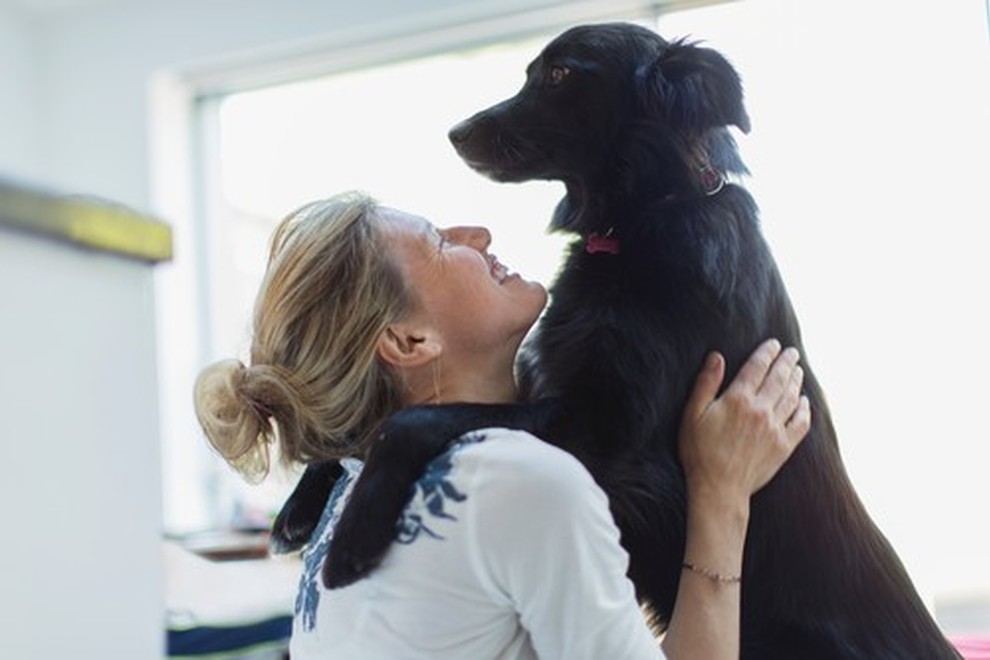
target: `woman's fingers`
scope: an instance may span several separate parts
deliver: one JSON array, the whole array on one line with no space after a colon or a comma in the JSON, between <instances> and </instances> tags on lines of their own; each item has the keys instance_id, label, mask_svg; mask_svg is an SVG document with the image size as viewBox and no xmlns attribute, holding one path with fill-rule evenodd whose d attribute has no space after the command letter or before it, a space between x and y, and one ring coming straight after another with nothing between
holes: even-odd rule
<instances>
[{"instance_id":1,"label":"woman's fingers","mask_svg":"<svg viewBox=\"0 0 990 660\"><path fill-rule=\"evenodd\" d=\"M811 427L811 411L810 402L807 396L801 396L797 408L792 416L785 424L785 428L792 451L804 439Z\"/></svg>"},{"instance_id":2,"label":"woman's fingers","mask_svg":"<svg viewBox=\"0 0 990 660\"><path fill-rule=\"evenodd\" d=\"M680 452L686 476L695 489L704 488L730 496L749 497L769 481L806 435L810 425L811 412L808 399L800 395L805 371L798 365L799 353L794 348L783 349L777 340L769 340L758 347L742 367L736 377L721 396L716 395L725 375L725 361L717 352L710 355L697 379L686 407L681 429Z\"/></svg>"},{"instance_id":3,"label":"woman's fingers","mask_svg":"<svg viewBox=\"0 0 990 660\"><path fill-rule=\"evenodd\" d=\"M790 419L797 409L801 395L801 388L803 383L804 371L800 366L795 364L790 374L789 380L778 398L774 407L774 412L778 419L786 421Z\"/></svg>"},{"instance_id":4,"label":"woman's fingers","mask_svg":"<svg viewBox=\"0 0 990 660\"><path fill-rule=\"evenodd\" d=\"M786 394L800 356L799 352L794 347L788 347L779 353L765 377L756 390L757 397L776 406L777 402Z\"/></svg>"},{"instance_id":5,"label":"woman's fingers","mask_svg":"<svg viewBox=\"0 0 990 660\"><path fill-rule=\"evenodd\" d=\"M790 418L797 408L803 377L803 371L799 365L800 355L796 348L790 347L783 349L777 339L770 339L761 344L740 369L738 374L729 387L743 394L751 394L768 406L782 422Z\"/></svg>"},{"instance_id":6,"label":"woman's fingers","mask_svg":"<svg viewBox=\"0 0 990 660\"><path fill-rule=\"evenodd\" d=\"M783 348L778 340L770 339L761 344L740 369L728 389L748 397L752 396L775 415L782 424L792 417L798 406L804 371L798 364L800 353L793 347ZM709 354L693 388L685 409L685 418L698 418L715 399L725 376L725 360L718 352Z\"/></svg>"},{"instance_id":7,"label":"woman's fingers","mask_svg":"<svg viewBox=\"0 0 990 660\"><path fill-rule=\"evenodd\" d=\"M760 345L741 367L730 387L749 392L757 392L765 380L781 350L781 343L775 339L769 339Z\"/></svg>"},{"instance_id":8,"label":"woman's fingers","mask_svg":"<svg viewBox=\"0 0 990 660\"><path fill-rule=\"evenodd\" d=\"M697 419L703 414L705 410L715 399L725 375L725 360L718 352L712 352L708 356L702 369L697 378L684 410L684 419Z\"/></svg>"},{"instance_id":9,"label":"woman's fingers","mask_svg":"<svg viewBox=\"0 0 990 660\"><path fill-rule=\"evenodd\" d=\"M804 370L798 363L800 359L799 351L792 347L782 349L780 343L770 339L759 346L741 370L730 389L735 387L743 406L753 415L752 440L763 438L768 442L762 446L769 452L764 455L767 461L754 475L753 485L759 489L771 478L804 438L810 428L811 414L809 399L801 394L804 378ZM753 448L755 457L761 453L756 444Z\"/></svg>"}]
</instances>

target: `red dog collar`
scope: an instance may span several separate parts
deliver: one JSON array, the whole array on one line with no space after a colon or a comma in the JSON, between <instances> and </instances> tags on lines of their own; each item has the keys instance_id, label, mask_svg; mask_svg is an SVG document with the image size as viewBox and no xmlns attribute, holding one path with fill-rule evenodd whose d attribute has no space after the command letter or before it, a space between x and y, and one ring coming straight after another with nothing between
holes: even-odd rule
<instances>
[{"instance_id":1,"label":"red dog collar","mask_svg":"<svg viewBox=\"0 0 990 660\"><path fill-rule=\"evenodd\" d=\"M614 255L619 253L620 245L618 238L611 235L613 231L609 230L605 235L594 233L588 236L586 240L585 249L588 254L605 253Z\"/></svg>"}]
</instances>

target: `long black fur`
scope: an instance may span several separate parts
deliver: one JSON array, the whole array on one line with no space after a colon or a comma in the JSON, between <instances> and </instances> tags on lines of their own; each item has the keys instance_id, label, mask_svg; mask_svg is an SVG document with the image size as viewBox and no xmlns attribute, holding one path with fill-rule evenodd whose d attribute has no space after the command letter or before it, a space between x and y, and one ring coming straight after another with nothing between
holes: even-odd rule
<instances>
[{"instance_id":1,"label":"long black fur","mask_svg":"<svg viewBox=\"0 0 990 660\"><path fill-rule=\"evenodd\" d=\"M631 561L629 574L659 629L669 619L681 570L685 528L683 475L677 459L676 438L682 408L707 351L721 350L732 374L763 339L771 337L801 348L800 328L772 255L759 230L757 204L741 186L712 180L711 173L745 173L727 126L749 131L739 78L727 61L715 51L682 41L668 42L649 30L624 23L572 28L551 42L528 68L526 84L517 95L470 118L450 131L451 140L466 163L498 181L563 180L567 192L554 213L552 228L577 235L552 290L552 302L521 355L520 378L528 403L512 406L458 405L411 409L393 417L370 457L336 532L323 575L328 586L345 585L373 569L393 539L395 521L425 464L459 434L485 425L524 428L578 456L607 493ZM865 511L843 468L827 404L802 348L806 391L814 412L811 433L776 478L754 497L743 571L742 657L752 659L935 659L959 657L930 617L897 556ZM282 548L295 547L315 522L333 478L309 471L275 525ZM585 240L596 233L619 240L619 254L587 252Z\"/></svg>"}]
</instances>

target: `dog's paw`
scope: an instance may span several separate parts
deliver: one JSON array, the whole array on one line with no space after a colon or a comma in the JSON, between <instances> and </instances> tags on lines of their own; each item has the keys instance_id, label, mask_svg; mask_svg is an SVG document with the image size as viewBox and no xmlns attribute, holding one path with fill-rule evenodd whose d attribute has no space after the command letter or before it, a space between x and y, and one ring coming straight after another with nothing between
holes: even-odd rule
<instances>
[{"instance_id":1,"label":"dog's paw","mask_svg":"<svg viewBox=\"0 0 990 660\"><path fill-rule=\"evenodd\" d=\"M296 487L283 506L273 523L269 543L269 549L272 554L286 554L298 551L307 544L319 521L334 485L343 470L337 462L325 462L308 466Z\"/></svg>"}]
</instances>

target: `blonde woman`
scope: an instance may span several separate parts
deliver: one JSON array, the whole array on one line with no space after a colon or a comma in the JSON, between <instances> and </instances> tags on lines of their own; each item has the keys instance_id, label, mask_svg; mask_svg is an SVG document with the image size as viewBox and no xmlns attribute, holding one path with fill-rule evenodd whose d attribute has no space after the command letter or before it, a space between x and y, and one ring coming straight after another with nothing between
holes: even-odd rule
<instances>
[{"instance_id":1,"label":"blonde woman","mask_svg":"<svg viewBox=\"0 0 990 660\"><path fill-rule=\"evenodd\" d=\"M312 658L383 659L662 658L738 658L740 585L730 578L740 572L751 495L769 481L807 432L811 418L806 399L799 395L802 377L796 352L769 340L755 352L722 396L715 398L724 375L724 361L714 353L705 365L684 412L681 447L689 497L687 554L698 569L683 573L672 620L660 648L645 623L626 573L627 561L604 494L574 457L521 431L478 429L431 463L405 513L397 541L372 576L340 589L326 590L318 577L336 522L361 469L361 460L386 417L404 406L445 401L496 403L516 400L513 365L518 347L547 302L545 288L511 273L487 251L491 236L481 227L438 229L421 217L380 206L362 194L347 194L307 205L284 220L274 234L268 269L256 301L250 364L228 359L204 369L195 386L196 413L210 442L231 465L251 480L265 476L274 444L287 463L340 460L346 468L304 553L291 650L293 660Z\"/></svg>"}]
</instances>

